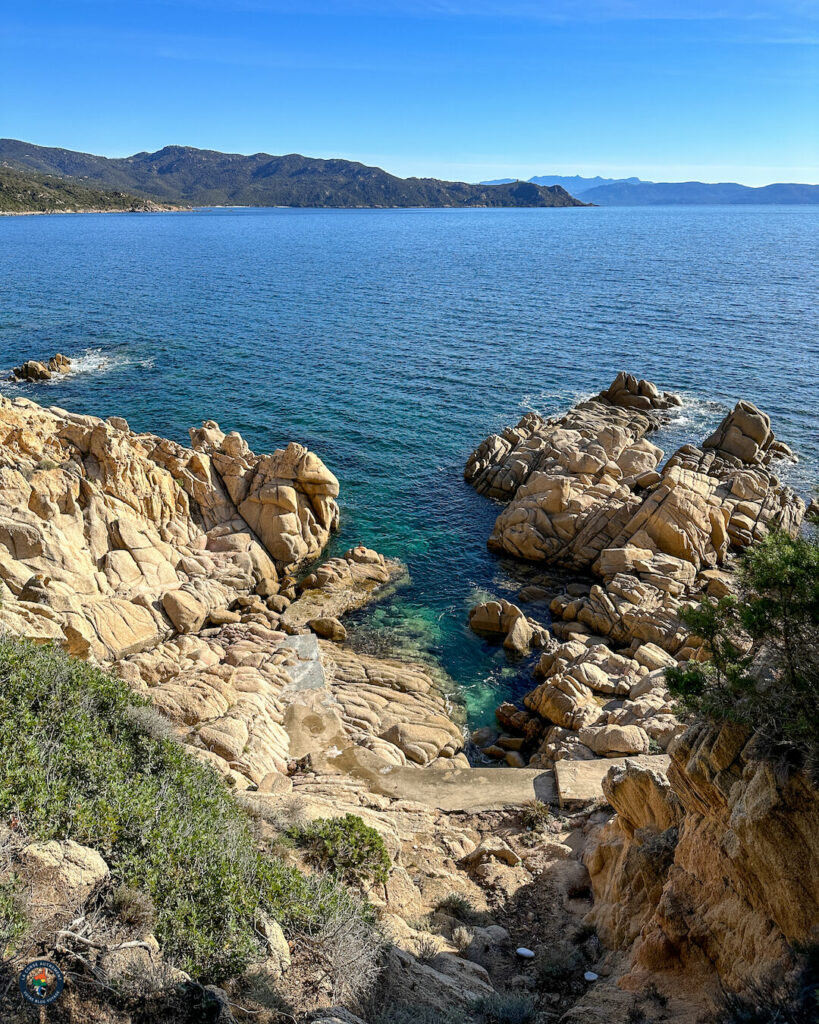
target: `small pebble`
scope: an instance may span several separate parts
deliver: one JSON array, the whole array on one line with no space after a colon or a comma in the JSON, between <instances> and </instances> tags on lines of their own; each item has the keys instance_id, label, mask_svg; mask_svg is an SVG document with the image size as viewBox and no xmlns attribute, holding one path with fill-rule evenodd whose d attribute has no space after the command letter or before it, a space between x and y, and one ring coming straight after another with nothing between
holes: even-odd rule
<instances>
[{"instance_id":1,"label":"small pebble","mask_svg":"<svg viewBox=\"0 0 819 1024\"><path fill-rule=\"evenodd\" d=\"M517 955L525 959L530 959L534 958L535 954L533 951L525 947L518 947L516 950Z\"/></svg>"},{"instance_id":2,"label":"small pebble","mask_svg":"<svg viewBox=\"0 0 819 1024\"><path fill-rule=\"evenodd\" d=\"M590 971L586 971L584 974L584 979L589 982L593 982L598 980L599 976L597 973Z\"/></svg>"}]
</instances>

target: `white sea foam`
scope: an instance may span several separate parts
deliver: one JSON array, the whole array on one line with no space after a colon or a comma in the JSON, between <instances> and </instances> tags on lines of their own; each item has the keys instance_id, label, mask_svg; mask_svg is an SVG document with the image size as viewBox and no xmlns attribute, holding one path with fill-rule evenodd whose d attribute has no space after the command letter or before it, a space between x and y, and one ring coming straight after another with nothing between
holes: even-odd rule
<instances>
[{"instance_id":1,"label":"white sea foam","mask_svg":"<svg viewBox=\"0 0 819 1024\"><path fill-rule=\"evenodd\" d=\"M128 366L133 366L141 368L150 368L153 364L153 358L139 359L124 351L107 352L100 347L87 349L74 356L70 356L72 362L71 373L81 373L104 374Z\"/></svg>"}]
</instances>

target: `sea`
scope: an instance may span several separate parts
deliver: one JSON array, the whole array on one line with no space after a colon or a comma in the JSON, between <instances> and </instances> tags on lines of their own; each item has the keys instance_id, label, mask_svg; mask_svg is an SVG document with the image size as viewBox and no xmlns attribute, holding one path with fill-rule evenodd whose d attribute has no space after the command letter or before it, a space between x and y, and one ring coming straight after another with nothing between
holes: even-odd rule
<instances>
[{"instance_id":1,"label":"sea","mask_svg":"<svg viewBox=\"0 0 819 1024\"><path fill-rule=\"evenodd\" d=\"M751 400L771 416L774 430L799 456L780 474L805 497L819 481L819 208L775 206L634 208L381 210L205 209L182 213L65 215L0 217L0 370L59 351L74 359L75 372L37 386L0 382L0 392L83 413L125 416L133 428L188 442L188 429L208 418L242 434L257 453L297 440L317 452L341 482L341 526L328 555L361 542L407 564L406 580L352 618L351 640L359 649L428 663L473 726L491 722L496 705L531 688L532 658L516 658L470 632L466 616L477 601L514 595L539 573L489 553L485 544L500 506L474 492L463 480L463 464L480 441L532 410L551 415L602 389L623 369L683 395L684 405L655 439L668 455L681 443L702 441L738 399ZM531 605L526 612L548 622L548 606Z\"/></svg>"}]
</instances>

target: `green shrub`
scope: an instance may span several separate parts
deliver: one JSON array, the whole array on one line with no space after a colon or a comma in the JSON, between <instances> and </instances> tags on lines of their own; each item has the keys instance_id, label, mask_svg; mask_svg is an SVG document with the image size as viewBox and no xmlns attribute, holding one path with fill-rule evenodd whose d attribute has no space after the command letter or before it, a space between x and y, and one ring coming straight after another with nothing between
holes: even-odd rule
<instances>
[{"instance_id":1,"label":"green shrub","mask_svg":"<svg viewBox=\"0 0 819 1024\"><path fill-rule=\"evenodd\" d=\"M809 537L793 538L779 530L743 554L739 567L741 598L725 597L716 602L706 599L683 615L686 621L705 642L712 660L667 670L668 685L688 711L718 722L734 721L758 732L758 749L764 756L806 769L819 779L819 542Z\"/></svg>"},{"instance_id":2,"label":"green shrub","mask_svg":"<svg viewBox=\"0 0 819 1024\"><path fill-rule=\"evenodd\" d=\"M241 973L251 961L263 955L254 925L262 909L288 929L317 926L338 908L338 893L329 879L308 879L291 867L258 854L248 819L213 768L198 762L178 744L144 731L150 716L134 711L148 705L121 681L51 647L0 639L0 816L6 820L16 816L25 834L34 839L71 839L99 850L111 867L115 881L142 892L155 909L155 932L168 959L193 976L213 981Z\"/></svg>"},{"instance_id":3,"label":"green shrub","mask_svg":"<svg viewBox=\"0 0 819 1024\"><path fill-rule=\"evenodd\" d=\"M121 883L116 887L111 895L111 908L115 915L124 923L142 931L149 931L153 925L155 920L156 910L150 897L134 887Z\"/></svg>"},{"instance_id":4,"label":"green shrub","mask_svg":"<svg viewBox=\"0 0 819 1024\"><path fill-rule=\"evenodd\" d=\"M317 819L307 824L290 827L285 834L307 853L310 859L319 867L348 882L362 881L368 879L383 883L387 881L391 865L390 859L383 840L377 830L365 824L360 817L349 813L342 818Z\"/></svg>"},{"instance_id":5,"label":"green shrub","mask_svg":"<svg viewBox=\"0 0 819 1024\"><path fill-rule=\"evenodd\" d=\"M477 909L469 898L459 893L452 893L447 896L437 905L436 910L444 913L467 925L478 926L491 924L491 920L488 914Z\"/></svg>"},{"instance_id":6,"label":"green shrub","mask_svg":"<svg viewBox=\"0 0 819 1024\"><path fill-rule=\"evenodd\" d=\"M430 933L422 933L415 941L415 956L418 961L423 964L431 964L439 955L443 950L441 938Z\"/></svg>"},{"instance_id":7,"label":"green shrub","mask_svg":"<svg viewBox=\"0 0 819 1024\"><path fill-rule=\"evenodd\" d=\"M566 995L576 988L584 967L584 959L580 951L568 941L559 941L552 944L542 946L537 950L534 966L535 975L540 989L552 993Z\"/></svg>"},{"instance_id":8,"label":"green shrub","mask_svg":"<svg viewBox=\"0 0 819 1024\"><path fill-rule=\"evenodd\" d=\"M539 831L544 829L552 819L550 806L546 803L535 798L524 804L521 810L520 815L522 823L525 827L534 831Z\"/></svg>"},{"instance_id":9,"label":"green shrub","mask_svg":"<svg viewBox=\"0 0 819 1024\"><path fill-rule=\"evenodd\" d=\"M0 962L15 953L19 940L23 938L28 930L28 923L24 910L23 891L17 879L12 876L0 882Z\"/></svg>"}]
</instances>

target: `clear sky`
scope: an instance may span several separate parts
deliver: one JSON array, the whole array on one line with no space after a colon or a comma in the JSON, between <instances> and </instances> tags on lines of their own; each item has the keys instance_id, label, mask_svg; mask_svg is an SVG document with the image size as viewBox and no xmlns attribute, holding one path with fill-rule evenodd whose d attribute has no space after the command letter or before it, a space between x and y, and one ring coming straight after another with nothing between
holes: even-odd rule
<instances>
[{"instance_id":1,"label":"clear sky","mask_svg":"<svg viewBox=\"0 0 819 1024\"><path fill-rule=\"evenodd\" d=\"M471 180L550 173L623 176L635 174L652 180L734 180L756 185L781 180L819 183L819 0L375 0L51 0L28 0L8 7L0 27L0 136L114 156L179 144L245 153L261 151L359 159L397 173Z\"/></svg>"}]
</instances>

